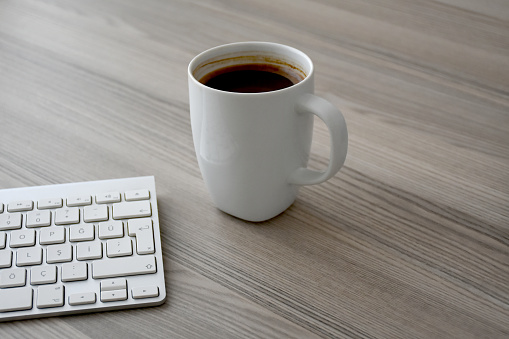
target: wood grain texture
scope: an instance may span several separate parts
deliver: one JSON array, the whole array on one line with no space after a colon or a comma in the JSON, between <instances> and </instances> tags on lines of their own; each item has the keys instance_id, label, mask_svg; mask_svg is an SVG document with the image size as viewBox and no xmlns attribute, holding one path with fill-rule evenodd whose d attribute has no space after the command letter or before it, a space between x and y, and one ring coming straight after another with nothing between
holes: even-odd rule
<instances>
[{"instance_id":1,"label":"wood grain texture","mask_svg":"<svg viewBox=\"0 0 509 339\"><path fill-rule=\"evenodd\" d=\"M161 307L4 323L0 324L0 337L94 338L98 337L209 338L509 338L509 2L501 0L478 1L328 0L235 1L231 0L111 0L70 2L62 0L0 0L0 188L5 188L155 174L162 231L168 299ZM189 118L186 65L198 52L223 43L252 40L273 41L300 48L315 61L317 93L341 109L349 126L350 148L344 168L326 184L302 188L296 202L282 215L263 223L247 223L224 214L213 206L202 180L194 154ZM316 121L310 168L322 169L327 165L329 136L325 124Z\"/></svg>"}]
</instances>

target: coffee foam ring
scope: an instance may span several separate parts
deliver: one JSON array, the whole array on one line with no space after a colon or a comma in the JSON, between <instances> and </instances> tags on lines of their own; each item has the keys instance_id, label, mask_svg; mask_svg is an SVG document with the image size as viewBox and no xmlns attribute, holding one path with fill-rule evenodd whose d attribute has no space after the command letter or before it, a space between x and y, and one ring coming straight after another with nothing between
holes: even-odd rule
<instances>
[{"instance_id":1,"label":"coffee foam ring","mask_svg":"<svg viewBox=\"0 0 509 339\"><path fill-rule=\"evenodd\" d=\"M219 70L231 71L232 66L239 66L239 69L249 69L249 65L253 65L253 69L259 69L260 65L267 65L273 73L279 74L288 78L295 84L305 79L307 75L303 67L293 60L289 60L278 55L268 54L261 54L258 52L244 52L240 53L233 53L225 55L221 55L207 60L196 67L192 73L195 79L202 83L207 82L210 78L218 75L224 73Z\"/></svg>"}]
</instances>

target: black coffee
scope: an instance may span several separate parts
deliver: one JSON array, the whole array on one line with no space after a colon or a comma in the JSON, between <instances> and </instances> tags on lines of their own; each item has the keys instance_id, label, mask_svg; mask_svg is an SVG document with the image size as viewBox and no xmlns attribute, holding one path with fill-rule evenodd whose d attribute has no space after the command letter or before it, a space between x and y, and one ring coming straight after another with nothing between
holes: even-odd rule
<instances>
[{"instance_id":1,"label":"black coffee","mask_svg":"<svg viewBox=\"0 0 509 339\"><path fill-rule=\"evenodd\" d=\"M282 89L293 85L300 81L294 76L287 74L279 67L267 64L249 64L247 65L236 65L219 69L205 76L199 81L207 86L216 89L229 92L250 93L268 92ZM293 82L290 78L296 79Z\"/></svg>"}]
</instances>

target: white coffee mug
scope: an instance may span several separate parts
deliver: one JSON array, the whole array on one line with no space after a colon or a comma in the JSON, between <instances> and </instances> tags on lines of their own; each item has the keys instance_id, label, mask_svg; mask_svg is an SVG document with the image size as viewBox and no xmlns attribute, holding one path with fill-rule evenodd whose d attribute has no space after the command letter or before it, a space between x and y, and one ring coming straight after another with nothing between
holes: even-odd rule
<instances>
[{"instance_id":1,"label":"white coffee mug","mask_svg":"<svg viewBox=\"0 0 509 339\"><path fill-rule=\"evenodd\" d=\"M284 45L265 42L242 42L215 47L200 54L191 61L188 68L190 110L193 139L197 158L202 175L215 205L224 212L248 221L262 221L267 220L283 212L294 202L300 186L322 183L336 174L345 161L348 144L348 135L345 120L340 111L327 101L314 95L314 73L312 60L300 50ZM269 63L276 67L301 74L303 79L290 87L268 92L242 93L218 90L204 85L200 80L220 68L247 63ZM311 147L314 115L318 115L328 127L331 141L329 165L325 171L316 171L306 168Z\"/></svg>"}]
</instances>

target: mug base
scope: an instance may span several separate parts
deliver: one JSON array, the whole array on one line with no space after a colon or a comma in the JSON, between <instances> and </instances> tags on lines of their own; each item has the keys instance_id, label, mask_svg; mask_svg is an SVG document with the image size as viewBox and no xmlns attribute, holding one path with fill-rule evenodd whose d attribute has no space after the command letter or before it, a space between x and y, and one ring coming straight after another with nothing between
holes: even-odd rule
<instances>
[{"instance_id":1,"label":"mug base","mask_svg":"<svg viewBox=\"0 0 509 339\"><path fill-rule=\"evenodd\" d=\"M238 219L240 219L244 221L258 223L270 220L282 214L294 203L295 199L288 204L285 204L283 208L276 209L266 212L240 211L232 211L225 208L217 207L219 210Z\"/></svg>"}]
</instances>

